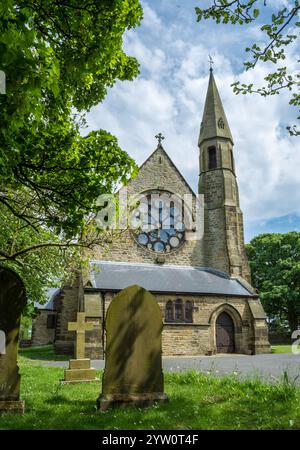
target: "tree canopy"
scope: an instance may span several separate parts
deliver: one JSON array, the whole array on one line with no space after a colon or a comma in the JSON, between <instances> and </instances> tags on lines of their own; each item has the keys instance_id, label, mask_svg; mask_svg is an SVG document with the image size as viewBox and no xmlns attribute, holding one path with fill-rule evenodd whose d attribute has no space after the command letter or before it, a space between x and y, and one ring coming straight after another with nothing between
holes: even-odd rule
<instances>
[{"instance_id":1,"label":"tree canopy","mask_svg":"<svg viewBox=\"0 0 300 450\"><path fill-rule=\"evenodd\" d=\"M252 23L258 20L263 13L267 20L259 27L265 37L260 41L255 42L244 50L251 56L244 64L247 70L254 69L258 62L271 63L274 65L274 71L270 72L265 78L265 85L258 87L253 84L241 84L239 81L232 84L235 94L257 93L263 96L275 95L286 89L290 91L290 104L299 108L300 104L299 83L300 85L300 75L299 71L295 73L291 68L284 64L287 54L287 49L295 40L299 38L299 33L297 29L300 25L299 15L300 9L300 4L299 0L290 0L286 2L277 2L265 0L214 0L209 2L211 5L205 8L196 7L197 21L210 19L214 20L217 24L223 23L224 24L243 25ZM300 132L296 125L288 125L288 129L291 135L299 135Z\"/></svg>"},{"instance_id":2,"label":"tree canopy","mask_svg":"<svg viewBox=\"0 0 300 450\"><path fill-rule=\"evenodd\" d=\"M99 194L112 190L119 181L124 182L135 168L133 160L118 146L117 139L105 130L94 131L83 137L80 133L80 128L84 123L84 113L103 100L109 88L118 80L132 80L138 73L138 61L124 53L122 46L124 32L140 23L142 11L138 0L96 0L85 2L77 0L6 0L0 4L0 68L6 75L6 95L0 95L0 203L14 215L29 223L50 226L58 233L63 231L68 237L73 236L79 231L85 214L96 208L96 200ZM24 191L26 196L26 205L24 205Z\"/></svg>"},{"instance_id":3,"label":"tree canopy","mask_svg":"<svg viewBox=\"0 0 300 450\"><path fill-rule=\"evenodd\" d=\"M112 88L116 81L131 80L138 74L139 66L136 59L126 54L123 49L123 35L127 30L138 25L143 15L139 0L91 0L84 2L77 0L5 0L0 3L0 70L5 74L6 92L0 94L0 263L12 266L21 274L29 288L31 298L41 298L43 286L48 285L63 273L63 262L68 246L72 251L85 231L87 217L98 211L97 199L100 194L113 191L120 182L124 182L137 171L135 163L119 146L117 138L107 131L100 129L82 136L81 131L85 124L85 113L104 99L108 89Z\"/></svg>"},{"instance_id":4,"label":"tree canopy","mask_svg":"<svg viewBox=\"0 0 300 450\"><path fill-rule=\"evenodd\" d=\"M259 291L260 297L266 312L270 320L283 324L287 322L292 333L300 323L300 232L290 232L285 234L270 233L257 236L246 246L252 275L252 280L254 285Z\"/></svg>"},{"instance_id":5,"label":"tree canopy","mask_svg":"<svg viewBox=\"0 0 300 450\"><path fill-rule=\"evenodd\" d=\"M27 297L28 298L26 314L31 315L34 311L33 304L37 301L43 302L46 298L46 286L56 286L61 279L67 276L71 268L77 269L79 263L80 253L77 247L67 246L63 247L60 239L50 230L40 227L36 230L32 230L23 220L16 217L8 210L0 205L1 252L0 250L0 264L12 268L18 272L22 278L26 287ZM19 255L13 259L9 259L6 255L12 255L17 253ZM33 251L26 251L29 247Z\"/></svg>"}]
</instances>

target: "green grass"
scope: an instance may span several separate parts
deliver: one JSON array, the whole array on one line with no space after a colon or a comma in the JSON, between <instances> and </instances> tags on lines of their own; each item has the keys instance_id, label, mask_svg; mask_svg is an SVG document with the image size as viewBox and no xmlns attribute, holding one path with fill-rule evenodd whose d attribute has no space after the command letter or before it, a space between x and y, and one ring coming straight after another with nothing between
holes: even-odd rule
<instances>
[{"instance_id":1,"label":"green grass","mask_svg":"<svg viewBox=\"0 0 300 450\"><path fill-rule=\"evenodd\" d=\"M167 404L160 404L144 409L136 408L114 409L103 412L96 411L95 402L101 389L100 381L88 384L60 385L59 381L63 375L63 370L59 368L37 366L24 360L20 363L22 378L21 398L26 401L26 412L23 416L10 414L0 415L0 429L131 429L274 429L300 428L300 388L297 388L287 380L280 384L265 384L255 380L241 382L234 377L218 378L193 372L182 374L165 374L165 390L171 401Z\"/></svg>"},{"instance_id":2,"label":"green grass","mask_svg":"<svg viewBox=\"0 0 300 450\"><path fill-rule=\"evenodd\" d=\"M38 346L34 347L22 348L19 349L19 353L20 361L28 361L32 360L43 361L65 361L70 359L70 356L64 355L55 355L53 345L47 345L45 346Z\"/></svg>"},{"instance_id":3,"label":"green grass","mask_svg":"<svg viewBox=\"0 0 300 450\"><path fill-rule=\"evenodd\" d=\"M292 346L290 345L274 345L271 347L272 353L279 354L284 354L291 353L292 351Z\"/></svg>"}]
</instances>

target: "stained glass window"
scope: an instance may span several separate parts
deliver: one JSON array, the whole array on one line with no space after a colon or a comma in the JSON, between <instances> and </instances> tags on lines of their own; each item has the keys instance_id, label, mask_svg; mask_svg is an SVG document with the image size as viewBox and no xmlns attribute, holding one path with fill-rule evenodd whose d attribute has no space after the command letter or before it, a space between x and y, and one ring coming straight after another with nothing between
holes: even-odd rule
<instances>
[{"instance_id":1,"label":"stained glass window","mask_svg":"<svg viewBox=\"0 0 300 450\"><path fill-rule=\"evenodd\" d=\"M166 304L165 320L168 322L170 322L174 320L173 307L173 303L172 301L168 301Z\"/></svg>"},{"instance_id":2,"label":"stained glass window","mask_svg":"<svg viewBox=\"0 0 300 450\"><path fill-rule=\"evenodd\" d=\"M146 212L147 210L144 226L136 232L136 241L142 246L157 253L166 253L178 248L184 241L185 232L183 220L183 202L179 199L177 201L171 200L172 194L166 191L152 191L145 195L143 203L146 204ZM140 217L139 212L135 216Z\"/></svg>"}]
</instances>

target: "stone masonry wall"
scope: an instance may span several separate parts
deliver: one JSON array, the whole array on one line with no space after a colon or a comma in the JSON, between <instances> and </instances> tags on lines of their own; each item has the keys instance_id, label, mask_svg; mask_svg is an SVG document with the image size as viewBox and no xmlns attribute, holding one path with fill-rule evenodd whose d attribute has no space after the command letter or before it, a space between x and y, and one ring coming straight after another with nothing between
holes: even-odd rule
<instances>
[{"instance_id":1,"label":"stone masonry wall","mask_svg":"<svg viewBox=\"0 0 300 450\"><path fill-rule=\"evenodd\" d=\"M56 338L54 346L56 354L67 354L72 355L74 354L75 332L68 332L68 322L72 322L76 321L78 309L78 277L76 277L70 285L64 286L60 300L60 306L58 310Z\"/></svg>"},{"instance_id":2,"label":"stone masonry wall","mask_svg":"<svg viewBox=\"0 0 300 450\"><path fill-rule=\"evenodd\" d=\"M226 226L226 230L228 247L228 251L230 266L230 273L236 276L240 276L247 280L250 284L251 280L250 269L247 258L246 253L244 242L243 223L243 216L241 211L239 207L225 206Z\"/></svg>"},{"instance_id":3,"label":"stone masonry wall","mask_svg":"<svg viewBox=\"0 0 300 450\"><path fill-rule=\"evenodd\" d=\"M193 194L190 188L172 163L164 150L160 146L156 150L141 167L139 173L135 179L131 180L127 186L128 195L133 195L152 190L165 190L181 196L185 194ZM156 263L158 254L142 247L135 241L132 230L128 230L114 240L108 249L104 249L99 247L92 252L91 259L111 261L146 263ZM167 254L164 254L166 264L183 265L195 265L200 266L204 265L203 241L192 240L190 241L185 241L181 247Z\"/></svg>"},{"instance_id":4,"label":"stone masonry wall","mask_svg":"<svg viewBox=\"0 0 300 450\"><path fill-rule=\"evenodd\" d=\"M179 296L172 294L168 295L154 294L160 307L163 320L164 322L166 302L170 300L174 301L179 298L185 301L192 301L194 307L193 318L193 323L164 323L162 338L163 355L167 356L184 355L188 356L206 354L212 354L216 352L215 331L215 322L219 314L223 311L228 312L234 320L236 333L236 353L253 353L256 342L259 347L263 348L261 343L267 334L266 322L261 320L257 327L252 317L250 309L246 298L240 297L183 295ZM75 320L76 316L75 306L77 297L74 286L66 294L67 304L64 310L68 317L64 319L64 333L60 333L55 343L56 353L72 354L75 336L73 332L66 331L66 322ZM87 317L87 321L92 321L96 326L93 331L86 333L86 357L94 359L102 359L105 347L105 332L103 336L103 314L98 317ZM110 303L116 293L108 292L105 296L105 317ZM262 337L257 338L257 334ZM101 298L99 294L99 303Z\"/></svg>"},{"instance_id":5,"label":"stone masonry wall","mask_svg":"<svg viewBox=\"0 0 300 450\"><path fill-rule=\"evenodd\" d=\"M57 314L53 311L41 310L38 316L33 320L32 329L32 336L31 340L33 345L40 345L53 344L55 337L55 329L47 329L47 319L49 315Z\"/></svg>"},{"instance_id":6,"label":"stone masonry wall","mask_svg":"<svg viewBox=\"0 0 300 450\"><path fill-rule=\"evenodd\" d=\"M200 155L201 171L199 179L199 192L204 194L205 202L205 224L204 253L207 266L221 270L234 276L241 276L249 282L251 281L249 266L246 255L244 241L243 218L239 205L239 199L238 188L236 178L234 171L234 161L231 142L221 139L212 139L200 145ZM217 167L209 170L208 161L208 150L210 146L214 146L217 150Z\"/></svg>"},{"instance_id":7,"label":"stone masonry wall","mask_svg":"<svg viewBox=\"0 0 300 450\"><path fill-rule=\"evenodd\" d=\"M183 296L155 294L154 296L158 302L160 307L163 320L165 316L165 306L168 300L173 300L180 298L184 301L192 301L194 306L193 319L193 323L164 323L162 338L162 343L163 355L168 356L184 355L188 356L214 353L216 352L215 333L215 320L220 313L225 309L230 315L233 310L239 318L236 324L236 341L238 353L251 353L253 350L249 344L253 342L251 325L252 321L251 313L246 299L238 297L234 298L230 298L225 296L203 296L187 295ZM105 315L115 293L107 293L105 297ZM234 316L232 320L236 320Z\"/></svg>"},{"instance_id":8,"label":"stone masonry wall","mask_svg":"<svg viewBox=\"0 0 300 450\"><path fill-rule=\"evenodd\" d=\"M249 308L245 299L240 297L235 298L212 296L180 296L183 301L191 300L194 306L193 319L193 324L174 324L164 323L163 336L163 355L196 355L212 353L216 352L215 339L215 324L211 317L215 311L221 312L220 307L231 308L237 311L243 322L238 325L243 327L238 332L244 335L244 340L238 349L240 353L246 353L249 351L248 344L248 338L249 326L251 323L251 317ZM178 296L170 295L156 295L163 317L165 316L165 305L168 300L176 300Z\"/></svg>"}]
</instances>

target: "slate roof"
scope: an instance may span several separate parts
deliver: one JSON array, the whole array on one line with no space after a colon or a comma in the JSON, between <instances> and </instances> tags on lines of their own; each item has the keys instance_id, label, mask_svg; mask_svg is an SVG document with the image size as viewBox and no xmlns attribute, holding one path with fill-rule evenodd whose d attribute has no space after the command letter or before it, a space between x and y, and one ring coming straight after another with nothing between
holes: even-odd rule
<instances>
[{"instance_id":1,"label":"slate roof","mask_svg":"<svg viewBox=\"0 0 300 450\"><path fill-rule=\"evenodd\" d=\"M54 310L54 300L56 296L60 291L60 288L49 288L48 287L46 297L47 295L47 302L44 304L42 304L38 302L34 302L34 306L40 310Z\"/></svg>"},{"instance_id":2,"label":"slate roof","mask_svg":"<svg viewBox=\"0 0 300 450\"><path fill-rule=\"evenodd\" d=\"M213 269L200 267L165 265L137 263L111 262L109 261L91 261L91 277L92 287L104 291L119 291L131 285L137 284L152 292L170 293L205 294L212 294L253 297L253 294L238 280L230 277L226 274Z\"/></svg>"}]
</instances>

